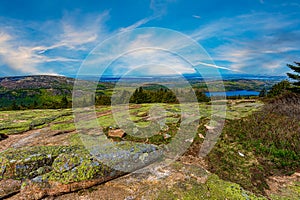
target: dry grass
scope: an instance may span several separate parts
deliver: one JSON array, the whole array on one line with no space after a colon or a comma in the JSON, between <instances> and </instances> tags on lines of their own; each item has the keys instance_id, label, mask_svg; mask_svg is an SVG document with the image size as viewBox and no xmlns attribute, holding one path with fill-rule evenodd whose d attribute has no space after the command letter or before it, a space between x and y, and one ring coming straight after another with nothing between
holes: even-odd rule
<instances>
[{"instance_id":1,"label":"dry grass","mask_svg":"<svg viewBox=\"0 0 300 200\"><path fill-rule=\"evenodd\" d=\"M300 96L296 94L286 94L268 102L261 110L247 117L236 120L227 120L221 136L217 144L207 157L209 170L218 175L223 179L238 183L247 189L257 193L265 194L264 190L269 189L265 179L272 175L289 175L300 170L300 147L299 143L300 139L300 125L299 121L300 115ZM239 152L244 153L244 157L239 155Z\"/></svg>"}]
</instances>

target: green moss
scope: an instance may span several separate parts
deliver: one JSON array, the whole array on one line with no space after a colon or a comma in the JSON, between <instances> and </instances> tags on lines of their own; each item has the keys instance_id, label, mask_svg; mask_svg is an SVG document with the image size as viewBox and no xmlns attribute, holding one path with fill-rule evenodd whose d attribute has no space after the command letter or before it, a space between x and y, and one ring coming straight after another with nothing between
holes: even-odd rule
<instances>
[{"instance_id":1,"label":"green moss","mask_svg":"<svg viewBox=\"0 0 300 200\"><path fill-rule=\"evenodd\" d=\"M98 123L99 123L101 127L105 127L114 126L116 125L116 123L113 117L111 116L113 115L104 115L106 116L102 116L98 118Z\"/></svg>"},{"instance_id":2,"label":"green moss","mask_svg":"<svg viewBox=\"0 0 300 200\"><path fill-rule=\"evenodd\" d=\"M76 128L74 123L61 123L59 124L55 124L51 126L51 130L55 130L68 131L75 130Z\"/></svg>"},{"instance_id":3,"label":"green moss","mask_svg":"<svg viewBox=\"0 0 300 200\"><path fill-rule=\"evenodd\" d=\"M278 192L277 194L271 194L270 197L273 200L296 200L300 199L300 182L296 182L298 181L294 182L291 185L282 187Z\"/></svg>"},{"instance_id":4,"label":"green moss","mask_svg":"<svg viewBox=\"0 0 300 200\"><path fill-rule=\"evenodd\" d=\"M215 175L210 175L205 183L199 183L194 179L188 179L184 181L179 181L171 188L166 189L165 187L161 188L158 194L157 199L171 199L194 200L205 200L203 199L211 200L209 199L222 200L226 199L235 200L266 200L266 198L257 196L247 191L242 188L237 184L221 180Z\"/></svg>"},{"instance_id":5,"label":"green moss","mask_svg":"<svg viewBox=\"0 0 300 200\"><path fill-rule=\"evenodd\" d=\"M136 122L136 125L140 127L148 127L150 125L150 121L138 121L140 122Z\"/></svg>"},{"instance_id":6,"label":"green moss","mask_svg":"<svg viewBox=\"0 0 300 200\"><path fill-rule=\"evenodd\" d=\"M0 113L1 122L0 127L0 133L11 134L21 133L22 132L27 131L34 128L40 128L46 126L51 122L61 117L68 116L72 114L70 109L60 110L55 110L50 109L46 110L31 110L9 111L4 111Z\"/></svg>"},{"instance_id":7,"label":"green moss","mask_svg":"<svg viewBox=\"0 0 300 200\"><path fill-rule=\"evenodd\" d=\"M291 187L291 188L295 193L299 195L299 199L300 197L300 182L295 182Z\"/></svg>"},{"instance_id":8,"label":"green moss","mask_svg":"<svg viewBox=\"0 0 300 200\"><path fill-rule=\"evenodd\" d=\"M73 121L74 120L74 116L73 115L69 115L67 116L63 116L59 117L52 122L66 122Z\"/></svg>"},{"instance_id":9,"label":"green moss","mask_svg":"<svg viewBox=\"0 0 300 200\"><path fill-rule=\"evenodd\" d=\"M52 165L53 171L44 175L43 179L52 181L56 181L61 182L65 184L73 182L77 182L87 180L106 175L113 170L105 166L98 161L93 158L86 152L80 152L82 153L76 152L78 153L64 154L60 154L55 160Z\"/></svg>"},{"instance_id":10,"label":"green moss","mask_svg":"<svg viewBox=\"0 0 300 200\"><path fill-rule=\"evenodd\" d=\"M75 145L81 145L79 146L83 145L80 137L80 134L76 133L78 134L73 134L69 136L69 141L70 139L71 145L77 146Z\"/></svg>"},{"instance_id":11,"label":"green moss","mask_svg":"<svg viewBox=\"0 0 300 200\"><path fill-rule=\"evenodd\" d=\"M54 146L37 146L35 147L27 147L20 149L9 149L5 151L0 153L2 174L2 178L8 178L19 179L30 178L34 176L39 173L42 169L38 169L46 166L51 166L55 158L61 153L66 152L76 151L79 147L73 146L74 147Z\"/></svg>"},{"instance_id":12,"label":"green moss","mask_svg":"<svg viewBox=\"0 0 300 200\"><path fill-rule=\"evenodd\" d=\"M142 117L135 116L131 115L129 118L129 120L134 121L132 122L136 122L142 119Z\"/></svg>"},{"instance_id":13,"label":"green moss","mask_svg":"<svg viewBox=\"0 0 300 200\"><path fill-rule=\"evenodd\" d=\"M179 118L171 117L167 117L166 119L166 123L177 123L179 120Z\"/></svg>"},{"instance_id":14,"label":"green moss","mask_svg":"<svg viewBox=\"0 0 300 200\"><path fill-rule=\"evenodd\" d=\"M244 190L242 187L237 184L221 180L215 175L211 175L208 179L207 183L206 183L209 189L210 192L211 190L210 197L213 199L221 199L225 197L229 199L234 199L238 200L243 199L267 199L262 197L257 197L253 194Z\"/></svg>"}]
</instances>

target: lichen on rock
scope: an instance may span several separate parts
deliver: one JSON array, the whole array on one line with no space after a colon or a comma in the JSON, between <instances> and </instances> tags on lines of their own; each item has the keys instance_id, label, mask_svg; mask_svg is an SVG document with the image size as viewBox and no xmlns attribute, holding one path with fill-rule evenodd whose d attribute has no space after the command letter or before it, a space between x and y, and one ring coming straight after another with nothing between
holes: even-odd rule
<instances>
[{"instance_id":1,"label":"lichen on rock","mask_svg":"<svg viewBox=\"0 0 300 200\"><path fill-rule=\"evenodd\" d=\"M48 195L54 195L74 191L92 186L113 179L129 172L121 170L125 167L130 167L130 170L135 170L145 166L150 163L154 162L161 155L157 147L153 145L133 143L131 142L120 142L105 146L105 148L95 149L99 151L92 155L83 145L65 146L42 146L26 147L18 149L8 149L0 153L0 181L15 180L20 181L18 187L15 187L14 192L21 191L20 195L25 198L33 198L31 194L33 190L38 191L37 196L32 195L38 199ZM151 152L156 156L149 156ZM0 196L1 198L8 194L4 194Z\"/></svg>"}]
</instances>

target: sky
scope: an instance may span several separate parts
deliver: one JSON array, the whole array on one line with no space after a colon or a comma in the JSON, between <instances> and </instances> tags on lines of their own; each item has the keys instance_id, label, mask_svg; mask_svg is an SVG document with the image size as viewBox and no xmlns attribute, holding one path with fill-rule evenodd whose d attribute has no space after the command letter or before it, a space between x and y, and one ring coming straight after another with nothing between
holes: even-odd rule
<instances>
[{"instance_id":1,"label":"sky","mask_svg":"<svg viewBox=\"0 0 300 200\"><path fill-rule=\"evenodd\" d=\"M155 43L163 46L165 50L173 50L174 44L180 43L178 38L158 33L163 28L175 33L179 33L200 45L212 60L208 62L201 61L207 67L215 68L227 73L241 73L257 75L283 75L290 70L286 67L286 63L300 62L300 2L296 0L227 0L212 0L208 1L194 0L93 0L86 1L77 0L1 0L0 5L0 76L10 76L39 74L62 75L68 76L77 74L80 68L90 58L92 53L105 41L114 39L123 33L132 33L130 40L126 41L115 40L111 45L111 51L128 50L153 44L153 34L146 31L134 31L147 27L158 27L158 32L153 33L155 37ZM170 66L162 67L169 64L177 71L184 73L193 73L192 69L175 56L165 52L159 53L150 49L140 50L136 53L121 52L122 56L114 58L115 62L106 71L113 75L121 71L133 73L137 70L131 66L143 66L142 72L146 74L156 73L167 74ZM158 61L151 66L152 60L163 61L160 65ZM198 56L195 52L191 51L191 55Z\"/></svg>"}]
</instances>

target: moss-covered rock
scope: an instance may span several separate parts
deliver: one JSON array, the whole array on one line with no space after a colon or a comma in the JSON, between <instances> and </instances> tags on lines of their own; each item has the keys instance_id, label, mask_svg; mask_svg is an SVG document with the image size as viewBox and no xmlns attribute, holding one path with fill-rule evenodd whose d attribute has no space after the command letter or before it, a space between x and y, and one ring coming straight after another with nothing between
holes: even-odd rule
<instances>
[{"instance_id":1,"label":"moss-covered rock","mask_svg":"<svg viewBox=\"0 0 300 200\"><path fill-rule=\"evenodd\" d=\"M75 146L45 146L27 147L19 149L9 149L0 153L0 180L22 180L24 187L20 190L26 193L26 198L30 196L32 188L40 193L39 198L49 195L55 195L93 186L125 174L129 172L123 169L130 169L130 172L145 166L150 163L156 160L160 155L157 147L153 145L133 143L131 142L121 142L119 143L109 143L103 147L94 148L93 156L84 146L77 145Z\"/></svg>"},{"instance_id":2,"label":"moss-covered rock","mask_svg":"<svg viewBox=\"0 0 300 200\"><path fill-rule=\"evenodd\" d=\"M183 180L177 182L170 188L166 188L162 187L158 193L157 197L154 199L167 199L198 200L211 199L218 200L222 200L226 199L235 200L266 200L266 198L261 196L257 196L252 193L245 190L239 185L234 183L225 181L220 179L217 175L211 174L207 178L205 183L201 183L193 178L187 178Z\"/></svg>"},{"instance_id":3,"label":"moss-covered rock","mask_svg":"<svg viewBox=\"0 0 300 200\"><path fill-rule=\"evenodd\" d=\"M208 179L207 183L206 184L209 189L210 193L210 195L209 195L211 199L223 199L225 196L227 199L238 200L244 199L246 200L248 199L259 200L267 199L263 197L258 197L251 193L243 189L240 185L222 180L216 175L211 175Z\"/></svg>"},{"instance_id":4,"label":"moss-covered rock","mask_svg":"<svg viewBox=\"0 0 300 200\"><path fill-rule=\"evenodd\" d=\"M68 183L89 180L103 176L108 176L114 170L100 162L95 158L93 158L90 154L86 153L73 153L69 154L60 154L54 161L52 165L53 170L48 173L43 175L43 180L56 181L67 184Z\"/></svg>"},{"instance_id":5,"label":"moss-covered rock","mask_svg":"<svg viewBox=\"0 0 300 200\"><path fill-rule=\"evenodd\" d=\"M8 178L19 179L30 178L30 173L36 170L42 166L51 166L53 160L59 153L59 149L55 148L41 147L29 147L22 149L10 149L0 154L1 166L2 171L1 178Z\"/></svg>"},{"instance_id":6,"label":"moss-covered rock","mask_svg":"<svg viewBox=\"0 0 300 200\"><path fill-rule=\"evenodd\" d=\"M19 149L9 149L5 151L0 153L0 179L6 179L10 178L18 180L25 179L30 179L44 172L50 171L52 167L52 164L56 157L63 153L69 153L74 151L78 151L78 149L83 149L82 147L76 146L69 146L71 147L63 146L37 146L33 147L27 147Z\"/></svg>"}]
</instances>

